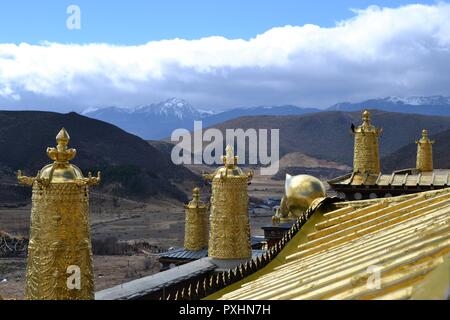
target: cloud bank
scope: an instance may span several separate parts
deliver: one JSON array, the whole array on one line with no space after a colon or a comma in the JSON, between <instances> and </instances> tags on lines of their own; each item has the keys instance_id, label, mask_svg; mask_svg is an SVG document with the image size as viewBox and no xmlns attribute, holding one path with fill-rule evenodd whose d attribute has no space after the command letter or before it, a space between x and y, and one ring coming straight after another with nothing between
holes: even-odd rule
<instances>
[{"instance_id":1,"label":"cloud bank","mask_svg":"<svg viewBox=\"0 0 450 320\"><path fill-rule=\"evenodd\" d=\"M192 40L175 39L151 42L137 46L117 46L106 44L71 44L43 43L38 45L22 44L0 44L0 107L12 109L41 109L61 111L80 111L90 107L113 106L135 106L160 101L170 97L183 98L202 108L216 108L238 106L292 104L324 107L340 101L353 101L392 95L450 95L450 4L442 2L435 5L409 5L392 9L373 6L363 10L354 10L354 18L336 23L336 27L324 28L316 25L288 26L273 28L249 40L225 38L218 36Z\"/></svg>"}]
</instances>

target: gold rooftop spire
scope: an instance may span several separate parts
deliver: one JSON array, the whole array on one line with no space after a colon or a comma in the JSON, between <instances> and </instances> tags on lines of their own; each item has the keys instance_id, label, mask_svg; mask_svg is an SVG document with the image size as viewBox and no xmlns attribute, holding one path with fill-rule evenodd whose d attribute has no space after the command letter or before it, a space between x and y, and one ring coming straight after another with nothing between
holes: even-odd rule
<instances>
[{"instance_id":1,"label":"gold rooftop spire","mask_svg":"<svg viewBox=\"0 0 450 320\"><path fill-rule=\"evenodd\" d=\"M19 183L33 186L30 235L27 269L25 297L30 300L79 300L94 299L94 285L89 218L89 186L100 182L100 172L95 178L90 174L86 179L79 168L68 162L76 156L76 150L67 148L70 138L67 132L63 127L56 137L57 144L56 148L47 148L47 154L55 162L46 166L33 178L23 176L21 171L17 172Z\"/></svg>"},{"instance_id":2,"label":"gold rooftop spire","mask_svg":"<svg viewBox=\"0 0 450 320\"><path fill-rule=\"evenodd\" d=\"M217 169L214 173L203 176L208 180L212 181L211 211L210 220L210 232L208 250L208 256L217 259L231 260L246 259L250 258L252 253L250 238L250 228L248 210L248 197L247 186L252 177L252 171L246 174L236 165L237 158L234 154L232 146L228 145L226 148L226 154L223 158L224 166Z\"/></svg>"},{"instance_id":3,"label":"gold rooftop spire","mask_svg":"<svg viewBox=\"0 0 450 320\"><path fill-rule=\"evenodd\" d=\"M354 129L355 140L354 145L354 172L361 174L380 174L379 146L378 143L378 138L381 134L382 130L372 125L370 121L370 112L366 109L362 115L362 124Z\"/></svg>"},{"instance_id":4,"label":"gold rooftop spire","mask_svg":"<svg viewBox=\"0 0 450 320\"><path fill-rule=\"evenodd\" d=\"M227 145L226 150L226 155L227 156L223 157L224 165L229 167L235 165L237 161L237 156L234 155L234 153L233 149L231 145Z\"/></svg>"},{"instance_id":5,"label":"gold rooftop spire","mask_svg":"<svg viewBox=\"0 0 450 320\"><path fill-rule=\"evenodd\" d=\"M422 130L422 135L421 139L416 141L417 147L417 151L416 168L418 171L425 172L433 171L433 162L432 149L432 145L435 141L430 140L428 136L428 131L425 129Z\"/></svg>"},{"instance_id":6,"label":"gold rooftop spire","mask_svg":"<svg viewBox=\"0 0 450 320\"><path fill-rule=\"evenodd\" d=\"M57 144L56 148L47 148L47 154L49 158L57 162L65 163L71 160L75 157L76 153L76 149L68 149L67 147L70 140L70 137L67 131L63 127L56 137Z\"/></svg>"},{"instance_id":7,"label":"gold rooftop spire","mask_svg":"<svg viewBox=\"0 0 450 320\"><path fill-rule=\"evenodd\" d=\"M186 250L197 251L206 248L208 245L208 222L207 207L200 199L200 189L196 187L193 191L193 199L185 207L186 214L185 227L185 239L184 246Z\"/></svg>"}]
</instances>

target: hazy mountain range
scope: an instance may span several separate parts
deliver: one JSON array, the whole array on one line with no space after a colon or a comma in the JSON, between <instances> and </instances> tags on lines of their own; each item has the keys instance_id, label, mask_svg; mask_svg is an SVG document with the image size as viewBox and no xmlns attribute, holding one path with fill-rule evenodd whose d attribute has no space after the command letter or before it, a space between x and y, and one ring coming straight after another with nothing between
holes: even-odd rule
<instances>
[{"instance_id":1,"label":"hazy mountain range","mask_svg":"<svg viewBox=\"0 0 450 320\"><path fill-rule=\"evenodd\" d=\"M200 110L191 105L185 100L174 98L158 103L135 108L113 107L86 110L83 114L89 117L111 123L146 140L156 140L169 137L173 131L178 128L193 129L194 120L203 120L203 126L207 127L233 119L245 116L252 116L265 115L269 116L300 115L328 111L359 111L366 108L375 109L392 112L428 115L450 116L450 97L438 96L428 97L390 97L378 99L373 99L357 103L342 102L325 109L300 107L291 105L273 106L241 107L219 112Z\"/></svg>"},{"instance_id":2,"label":"hazy mountain range","mask_svg":"<svg viewBox=\"0 0 450 320\"><path fill-rule=\"evenodd\" d=\"M333 105L327 110L340 111L356 111L367 108L382 110L391 112L410 113L429 115L450 116L450 97L438 96L431 96L429 97L389 97L381 99L372 99L357 103L350 103L346 102Z\"/></svg>"}]
</instances>

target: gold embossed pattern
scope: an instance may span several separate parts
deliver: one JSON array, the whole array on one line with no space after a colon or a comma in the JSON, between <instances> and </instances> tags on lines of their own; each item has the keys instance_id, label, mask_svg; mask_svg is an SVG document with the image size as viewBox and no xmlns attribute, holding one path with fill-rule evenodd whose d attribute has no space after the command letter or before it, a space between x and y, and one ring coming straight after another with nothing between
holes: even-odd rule
<instances>
[{"instance_id":1,"label":"gold embossed pattern","mask_svg":"<svg viewBox=\"0 0 450 320\"><path fill-rule=\"evenodd\" d=\"M432 144L435 142L428 138L428 132L425 128L422 132L422 135L421 139L416 141L417 147L417 154L416 167L418 171L425 172L433 171L433 167Z\"/></svg>"},{"instance_id":2,"label":"gold embossed pattern","mask_svg":"<svg viewBox=\"0 0 450 320\"><path fill-rule=\"evenodd\" d=\"M185 240L184 245L185 249L193 251L197 251L206 248L208 245L208 218L207 207L200 199L200 191L198 187L193 190L193 199L185 207L186 214L185 231Z\"/></svg>"},{"instance_id":3,"label":"gold embossed pattern","mask_svg":"<svg viewBox=\"0 0 450 320\"><path fill-rule=\"evenodd\" d=\"M210 220L210 232L208 250L208 255L213 258L222 259L245 259L250 258L252 253L250 235L250 228L248 212L248 184L252 177L252 172L245 174L236 164L238 159L234 156L232 146L227 146L226 154L223 158L224 166L218 169L212 174L204 176L212 181L211 211Z\"/></svg>"},{"instance_id":4,"label":"gold embossed pattern","mask_svg":"<svg viewBox=\"0 0 450 320\"><path fill-rule=\"evenodd\" d=\"M47 154L55 163L46 166L33 178L23 176L21 171L17 172L19 183L32 186L32 202L31 221L26 280L26 298L30 300L81 300L94 299L94 281L92 265L92 256L89 220L89 185L100 183L100 174L93 178L90 173L88 178L84 178L79 168L69 163L76 153L75 149L67 149L70 138L66 130L62 128L57 137L57 148L47 148Z\"/></svg>"},{"instance_id":5,"label":"gold embossed pattern","mask_svg":"<svg viewBox=\"0 0 450 320\"><path fill-rule=\"evenodd\" d=\"M370 122L370 113L366 109L363 113L363 122L361 125L354 129L355 138L354 147L354 172L361 174L380 174L379 146L378 143L378 138L381 134L382 130L373 126Z\"/></svg>"}]
</instances>

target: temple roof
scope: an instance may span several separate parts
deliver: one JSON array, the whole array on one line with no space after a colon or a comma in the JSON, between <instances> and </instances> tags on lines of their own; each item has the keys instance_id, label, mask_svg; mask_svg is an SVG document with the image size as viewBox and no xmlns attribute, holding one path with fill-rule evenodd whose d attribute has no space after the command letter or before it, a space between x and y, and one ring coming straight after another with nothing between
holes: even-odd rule
<instances>
[{"instance_id":1,"label":"temple roof","mask_svg":"<svg viewBox=\"0 0 450 320\"><path fill-rule=\"evenodd\" d=\"M162 258L176 259L185 260L195 260L203 258L208 256L208 249L206 248L201 250L191 251L193 250L188 250L184 248L178 248L164 252L159 255ZM258 236L251 236L251 246L257 245L266 240L262 237ZM256 250L252 249L253 256L260 255L265 250Z\"/></svg>"},{"instance_id":2,"label":"temple roof","mask_svg":"<svg viewBox=\"0 0 450 320\"><path fill-rule=\"evenodd\" d=\"M405 170L396 171L390 174L381 174L377 175L369 174L364 175L351 173L334 179L327 182L332 186L364 186L379 187L402 186L438 186L445 187L450 185L450 169L438 169L428 172L419 172L413 169L407 169Z\"/></svg>"},{"instance_id":3,"label":"temple roof","mask_svg":"<svg viewBox=\"0 0 450 320\"><path fill-rule=\"evenodd\" d=\"M95 300L123 300L144 299L144 297L153 295L151 294L159 291L163 288L194 278L199 275L207 273L215 269L217 267L207 258L203 258L193 262L172 268L166 271L131 281L114 287L97 292L95 295Z\"/></svg>"},{"instance_id":4,"label":"temple roof","mask_svg":"<svg viewBox=\"0 0 450 320\"><path fill-rule=\"evenodd\" d=\"M252 299L256 300L267 299L446 299L449 292L450 248L450 188L391 198L336 203L325 212L317 211L280 253L278 258L254 274L221 290L208 299Z\"/></svg>"},{"instance_id":5,"label":"temple roof","mask_svg":"<svg viewBox=\"0 0 450 320\"><path fill-rule=\"evenodd\" d=\"M194 251L188 250L184 248L176 248L178 249L171 250L160 254L160 257L164 258L177 259L195 260L203 258L208 256L208 252L207 248L200 250Z\"/></svg>"}]
</instances>

